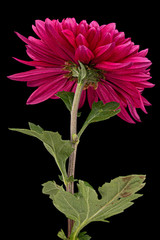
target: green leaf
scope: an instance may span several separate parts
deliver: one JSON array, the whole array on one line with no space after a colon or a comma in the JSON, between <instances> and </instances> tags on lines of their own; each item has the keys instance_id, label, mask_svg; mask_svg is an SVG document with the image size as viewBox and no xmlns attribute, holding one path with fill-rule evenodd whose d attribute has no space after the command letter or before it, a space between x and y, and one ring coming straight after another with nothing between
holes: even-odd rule
<instances>
[{"instance_id":1,"label":"green leaf","mask_svg":"<svg viewBox=\"0 0 160 240\"><path fill-rule=\"evenodd\" d=\"M73 92L69 92L61 91L62 92L58 92L56 95L62 99L62 100L65 104L68 110L71 112L73 101L74 97L74 93Z\"/></svg>"},{"instance_id":2,"label":"green leaf","mask_svg":"<svg viewBox=\"0 0 160 240\"><path fill-rule=\"evenodd\" d=\"M98 196L96 192L93 188L89 186L83 181L79 180L78 187L78 193L74 195L70 193L59 187L56 187L58 190L55 194L51 194L53 190L55 192L55 182L50 182L46 183L48 191L44 190L42 191L46 194L49 194L51 199L53 200L53 203L57 209L66 215L66 217L75 221L70 238L70 240L77 240L79 234L82 229L91 222L100 221L106 222L106 218L107 219L111 217L122 212L133 204L132 200L133 201L143 195L135 193L140 190L145 184L143 183L145 179L145 175L131 175L124 177L120 177L113 179L110 183L106 183L98 189L102 199L98 199Z\"/></svg>"},{"instance_id":3,"label":"green leaf","mask_svg":"<svg viewBox=\"0 0 160 240\"><path fill-rule=\"evenodd\" d=\"M33 123L29 122L29 124L28 122L30 130L32 130L41 134L41 132L42 134L44 130L43 129L43 128L38 125L33 124Z\"/></svg>"},{"instance_id":4,"label":"green leaf","mask_svg":"<svg viewBox=\"0 0 160 240\"><path fill-rule=\"evenodd\" d=\"M63 230L61 229L62 230L58 232L57 236L62 239L65 240L67 240L67 238Z\"/></svg>"},{"instance_id":5,"label":"green leaf","mask_svg":"<svg viewBox=\"0 0 160 240\"><path fill-rule=\"evenodd\" d=\"M72 92L60 91L62 92L59 92L55 95L59 97L60 97L69 111L71 112L72 108L73 101L74 97L74 93ZM79 111L77 115L79 118L81 115L81 114Z\"/></svg>"},{"instance_id":6,"label":"green leaf","mask_svg":"<svg viewBox=\"0 0 160 240\"><path fill-rule=\"evenodd\" d=\"M110 102L105 104L104 105L102 101L97 101L99 102L94 102L92 106L92 109L85 122L82 128L78 134L79 138L81 138L80 137L89 124L96 122L102 121L110 118L116 115L120 112L120 109L116 109L119 107L119 103L115 102Z\"/></svg>"},{"instance_id":7,"label":"green leaf","mask_svg":"<svg viewBox=\"0 0 160 240\"><path fill-rule=\"evenodd\" d=\"M90 240L92 238L90 236L86 234L88 232L84 231L86 232L80 232L78 236L78 240Z\"/></svg>"},{"instance_id":8,"label":"green leaf","mask_svg":"<svg viewBox=\"0 0 160 240\"><path fill-rule=\"evenodd\" d=\"M70 141L68 140L62 140L61 135L57 132L48 131L44 131L39 125L36 125L32 123L29 123L29 125L30 129L22 129L12 128L9 130L15 131L31 136L35 137L43 142L43 143L45 147L48 151L54 158L62 174L63 180L66 186L67 182L67 178L68 178L66 170L66 161L73 151L72 145Z\"/></svg>"},{"instance_id":9,"label":"green leaf","mask_svg":"<svg viewBox=\"0 0 160 240\"><path fill-rule=\"evenodd\" d=\"M57 185L55 181L49 181L41 185L43 186L42 193L49 195L51 199L57 194L59 190L62 191L64 191L63 187L58 185Z\"/></svg>"}]
</instances>

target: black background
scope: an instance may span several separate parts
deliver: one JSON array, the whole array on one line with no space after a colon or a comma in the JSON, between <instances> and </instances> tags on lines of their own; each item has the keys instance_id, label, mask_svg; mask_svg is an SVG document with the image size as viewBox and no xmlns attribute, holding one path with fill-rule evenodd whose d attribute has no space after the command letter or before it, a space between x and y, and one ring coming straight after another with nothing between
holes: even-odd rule
<instances>
[{"instance_id":1,"label":"black background","mask_svg":"<svg viewBox=\"0 0 160 240\"><path fill-rule=\"evenodd\" d=\"M140 239L150 235L154 239L157 230L155 222L159 211L158 203L159 191L158 175L159 161L159 135L160 131L159 122L159 93L160 89L159 68L159 38L158 5L155 0L151 3L130 1L117 4L117 2L109 3L105 1L79 2L75 1L46 1L40 1L5 3L4 12L1 22L2 26L1 31L5 33L1 39L1 59L2 63L1 80L4 85L1 89L1 112L2 130L6 130L4 135L2 149L5 153L2 158L2 178L1 183L4 188L5 211L4 220L6 229L5 234L17 239L29 238L38 239L39 234L42 239L58 239L56 234L62 227L66 233L67 226L65 217L55 209L50 200L41 193L41 184L49 180L54 180L60 183L58 177L59 172L55 163L39 141L24 135L8 131L7 127L28 128L27 122L32 122L41 126L46 130L58 131L65 139L69 139L69 114L61 100L49 100L41 104L30 106L25 105L27 99L32 92L33 88L27 88L25 83L14 82L5 77L15 73L30 70L31 68L13 60L12 56L22 59L28 59L25 50L25 44L14 34L15 30L26 36L34 34L31 27L36 19L54 18L61 20L67 17L75 17L78 23L85 18L88 22L95 20L101 25L116 21L118 31L124 31L127 37L131 37L135 44L139 44L142 49L149 48L148 58L154 63L151 68L152 82L156 84L154 88L144 90L144 96L152 103L152 107L147 107L148 114L138 111L141 117L142 123L130 124L116 117L109 120L89 126L82 137L78 149L76 172L76 178L86 180L96 189L104 183L120 175L137 174L147 174L146 187L141 191L145 194L133 206L122 214L112 217L109 224L105 223L92 223L86 227L87 232L93 239L116 239L120 237L125 240L130 237ZM82 116L78 120L78 128L82 125L89 111L87 101L82 109Z\"/></svg>"}]
</instances>

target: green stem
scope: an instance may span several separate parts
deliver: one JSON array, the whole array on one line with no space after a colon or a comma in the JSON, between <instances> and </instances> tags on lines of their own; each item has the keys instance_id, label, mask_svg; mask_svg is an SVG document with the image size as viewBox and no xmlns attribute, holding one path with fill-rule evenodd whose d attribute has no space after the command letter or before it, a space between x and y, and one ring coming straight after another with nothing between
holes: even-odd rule
<instances>
[{"instance_id":1,"label":"green stem","mask_svg":"<svg viewBox=\"0 0 160 240\"><path fill-rule=\"evenodd\" d=\"M71 114L70 129L70 139L72 143L72 148L73 146L74 150L71 155L69 159L68 172L68 177L73 176L74 179L75 172L76 154L77 153L78 139L78 137L76 141L77 129L77 114L80 100L81 94L85 84L85 80L84 82L79 82L77 85L76 91L74 97ZM67 191L73 194L74 194L74 182L69 182L67 186ZM68 237L70 236L73 225L73 220L68 219Z\"/></svg>"},{"instance_id":2,"label":"green stem","mask_svg":"<svg viewBox=\"0 0 160 240\"><path fill-rule=\"evenodd\" d=\"M78 134L78 135L79 140L81 136L85 130L87 128L88 124L87 125L83 125L81 129ZM85 123L84 122L84 124L85 124Z\"/></svg>"}]
</instances>

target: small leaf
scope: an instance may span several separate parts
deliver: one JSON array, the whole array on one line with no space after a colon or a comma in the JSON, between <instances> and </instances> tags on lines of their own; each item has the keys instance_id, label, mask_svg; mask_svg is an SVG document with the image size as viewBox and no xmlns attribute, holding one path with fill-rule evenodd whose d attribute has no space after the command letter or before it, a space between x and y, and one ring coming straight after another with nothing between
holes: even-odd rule
<instances>
[{"instance_id":1,"label":"small leaf","mask_svg":"<svg viewBox=\"0 0 160 240\"><path fill-rule=\"evenodd\" d=\"M29 124L28 122L30 130L32 130L36 132L41 133L44 131L43 128L38 125L33 124L33 123L29 122Z\"/></svg>"},{"instance_id":2,"label":"small leaf","mask_svg":"<svg viewBox=\"0 0 160 240\"><path fill-rule=\"evenodd\" d=\"M42 193L48 195L50 195L51 200L52 198L53 197L57 194L59 190L64 191L63 187L58 185L57 185L55 181L49 181L41 185L43 186Z\"/></svg>"},{"instance_id":3,"label":"small leaf","mask_svg":"<svg viewBox=\"0 0 160 240\"><path fill-rule=\"evenodd\" d=\"M72 92L60 91L62 92L58 92L56 95L61 98L68 110L71 112L72 108L73 101L74 97L74 93ZM79 118L81 116L81 112L78 112L77 115Z\"/></svg>"},{"instance_id":4,"label":"small leaf","mask_svg":"<svg viewBox=\"0 0 160 240\"><path fill-rule=\"evenodd\" d=\"M77 179L76 179L72 176L71 176L67 178L67 182L75 182L79 180Z\"/></svg>"},{"instance_id":5,"label":"small leaf","mask_svg":"<svg viewBox=\"0 0 160 240\"><path fill-rule=\"evenodd\" d=\"M75 221L70 238L70 240L78 240L79 233L85 226L92 222L99 221L106 222L107 219L117 214L122 213L126 209L132 205L134 200L143 195L135 193L140 190L145 184L143 183L145 179L145 175L131 175L124 177L120 177L113 179L110 183L106 183L98 189L101 196L100 200L95 190L89 186L83 181L79 180L78 187L78 193L73 195L60 187L56 187L58 190L55 195L55 182L50 182L47 188L48 190L46 194L49 194L51 199L53 200L53 203L57 209L66 215L66 217ZM52 195L52 188L54 193Z\"/></svg>"},{"instance_id":6,"label":"small leaf","mask_svg":"<svg viewBox=\"0 0 160 240\"><path fill-rule=\"evenodd\" d=\"M64 183L67 184L67 178L68 178L66 170L66 161L73 151L72 145L70 141L68 140L62 140L61 135L57 132L48 131L44 131L39 125L36 125L32 123L29 123L30 129L15 129L13 128L9 130L15 131L31 136L35 137L42 141L45 147L48 151L54 158L58 166L60 171L61 171Z\"/></svg>"},{"instance_id":7,"label":"small leaf","mask_svg":"<svg viewBox=\"0 0 160 240\"><path fill-rule=\"evenodd\" d=\"M90 240L92 238L90 236L86 234L87 232L85 230L84 232L80 232L78 236L78 239L81 240Z\"/></svg>"},{"instance_id":8,"label":"small leaf","mask_svg":"<svg viewBox=\"0 0 160 240\"><path fill-rule=\"evenodd\" d=\"M61 91L63 92L58 92L56 95L62 99L62 100L65 104L68 110L71 111L74 97L74 93L73 92L69 92Z\"/></svg>"},{"instance_id":9,"label":"small leaf","mask_svg":"<svg viewBox=\"0 0 160 240\"><path fill-rule=\"evenodd\" d=\"M67 238L63 230L61 229L62 230L58 232L57 236L62 239L65 240L67 240Z\"/></svg>"},{"instance_id":10,"label":"small leaf","mask_svg":"<svg viewBox=\"0 0 160 240\"><path fill-rule=\"evenodd\" d=\"M114 116L120 112L120 109L116 109L119 107L119 103L115 102L110 102L105 104L104 105L102 101L97 101L99 102L94 102L92 106L92 109L85 122L82 128L78 134L79 138L90 123L98 122L101 121L106 120Z\"/></svg>"}]
</instances>

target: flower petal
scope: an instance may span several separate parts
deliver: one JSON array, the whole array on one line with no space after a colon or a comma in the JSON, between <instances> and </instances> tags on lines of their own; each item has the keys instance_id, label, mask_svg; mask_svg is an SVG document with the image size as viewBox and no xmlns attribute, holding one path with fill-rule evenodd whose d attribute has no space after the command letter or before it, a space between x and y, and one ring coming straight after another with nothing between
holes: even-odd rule
<instances>
[{"instance_id":1,"label":"flower petal","mask_svg":"<svg viewBox=\"0 0 160 240\"><path fill-rule=\"evenodd\" d=\"M94 56L90 49L89 49L85 46L84 45L80 45L77 49L75 53L75 60L78 61L78 60L85 64L89 64L89 63L94 57Z\"/></svg>"},{"instance_id":2,"label":"flower petal","mask_svg":"<svg viewBox=\"0 0 160 240\"><path fill-rule=\"evenodd\" d=\"M81 34L78 34L76 38L76 42L77 46L82 45L86 46L87 48L89 45L85 37L80 33Z\"/></svg>"},{"instance_id":3,"label":"flower petal","mask_svg":"<svg viewBox=\"0 0 160 240\"><path fill-rule=\"evenodd\" d=\"M63 29L68 30L68 29L73 32L74 36L76 34L77 30L77 25L78 25L75 19L76 18L67 18L62 20L62 25Z\"/></svg>"},{"instance_id":4,"label":"flower petal","mask_svg":"<svg viewBox=\"0 0 160 240\"><path fill-rule=\"evenodd\" d=\"M99 46L101 47L96 48L94 52L95 56L94 60L91 62L96 63L107 60L111 55L115 46L115 43L110 43L108 44L103 46Z\"/></svg>"},{"instance_id":5,"label":"flower petal","mask_svg":"<svg viewBox=\"0 0 160 240\"><path fill-rule=\"evenodd\" d=\"M133 64L130 62L128 62L124 64L125 63L114 63L106 61L103 61L95 65L95 68L101 69L107 71L115 71L121 69L125 69L131 66Z\"/></svg>"},{"instance_id":6,"label":"flower petal","mask_svg":"<svg viewBox=\"0 0 160 240\"><path fill-rule=\"evenodd\" d=\"M98 29L100 28L96 29L93 27L92 27L88 30L87 41L88 42L90 47L88 47L92 50L94 50L99 42L100 40L100 29Z\"/></svg>"},{"instance_id":7,"label":"flower petal","mask_svg":"<svg viewBox=\"0 0 160 240\"><path fill-rule=\"evenodd\" d=\"M41 85L40 87L33 92L27 101L27 104L37 104L44 101L48 99L59 91L63 88L67 81L68 80L61 77L57 77L57 79L55 81Z\"/></svg>"},{"instance_id":8,"label":"flower petal","mask_svg":"<svg viewBox=\"0 0 160 240\"><path fill-rule=\"evenodd\" d=\"M63 86L65 87L61 87L63 88L59 91L64 91L68 92L72 91L72 89L75 83L74 81L67 81L65 85ZM59 97L54 94L54 95L49 98L53 99L59 99Z\"/></svg>"},{"instance_id":9,"label":"flower petal","mask_svg":"<svg viewBox=\"0 0 160 240\"><path fill-rule=\"evenodd\" d=\"M112 62L116 62L126 57L128 54L132 46L132 44L130 41L126 43L121 45L117 45L114 49L113 53L110 57L110 61Z\"/></svg>"},{"instance_id":10,"label":"flower petal","mask_svg":"<svg viewBox=\"0 0 160 240\"><path fill-rule=\"evenodd\" d=\"M63 78L63 74L67 73L67 71L65 71L60 68L41 68L43 69L38 69L30 70L25 72L19 73L12 75L8 76L9 79L19 81L32 81L41 79L48 78L55 76L61 75Z\"/></svg>"},{"instance_id":11,"label":"flower petal","mask_svg":"<svg viewBox=\"0 0 160 240\"><path fill-rule=\"evenodd\" d=\"M125 108L126 106L125 101L124 103L122 99L120 95L119 97L118 95L112 87L106 84L105 85L100 83L98 88L97 91L99 97L103 102L104 104L108 102L113 101L118 102L120 104L121 112L117 115L121 118L126 121L130 123L135 123L129 115Z\"/></svg>"},{"instance_id":12,"label":"flower petal","mask_svg":"<svg viewBox=\"0 0 160 240\"><path fill-rule=\"evenodd\" d=\"M86 97L86 90L83 90L81 96L79 104L79 108L81 108L84 104Z\"/></svg>"},{"instance_id":13,"label":"flower petal","mask_svg":"<svg viewBox=\"0 0 160 240\"><path fill-rule=\"evenodd\" d=\"M45 25L46 35L49 37L47 38L52 47L53 50L54 48L55 43L59 48L59 51L60 49L62 55L65 59L66 60L73 60L74 58L74 52L72 47L65 39L60 36L54 27L53 22L49 19L47 18L45 21Z\"/></svg>"},{"instance_id":14,"label":"flower petal","mask_svg":"<svg viewBox=\"0 0 160 240\"><path fill-rule=\"evenodd\" d=\"M75 48L78 47L76 45L75 36L72 31L68 30L70 29L66 29L62 31L63 34L70 44Z\"/></svg>"},{"instance_id":15,"label":"flower petal","mask_svg":"<svg viewBox=\"0 0 160 240\"><path fill-rule=\"evenodd\" d=\"M88 102L91 109L92 107L93 102L97 102L98 101L98 97L96 91L96 89L95 91L91 85L87 90Z\"/></svg>"},{"instance_id":16,"label":"flower petal","mask_svg":"<svg viewBox=\"0 0 160 240\"><path fill-rule=\"evenodd\" d=\"M29 61L21 60L17 58L14 57L12 58L19 62L26 65L37 67L53 67L53 64L47 63L48 62L38 61Z\"/></svg>"}]
</instances>

